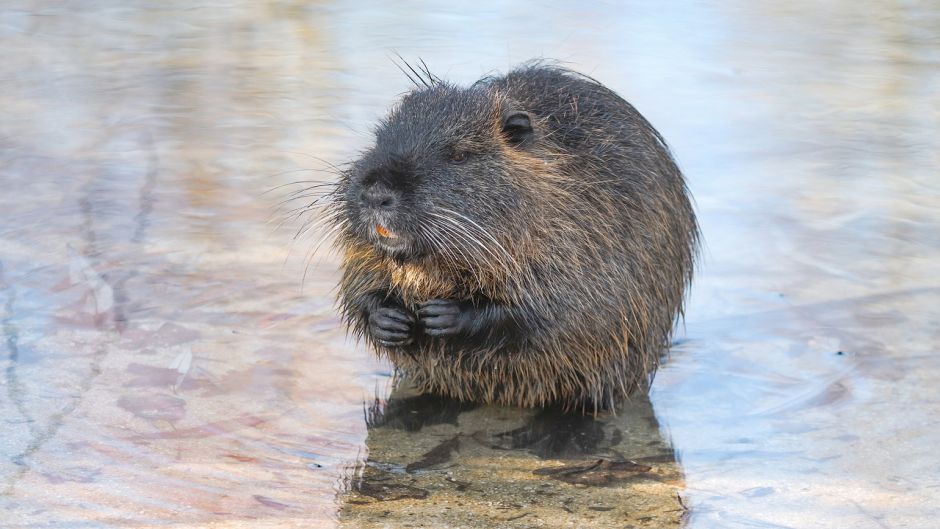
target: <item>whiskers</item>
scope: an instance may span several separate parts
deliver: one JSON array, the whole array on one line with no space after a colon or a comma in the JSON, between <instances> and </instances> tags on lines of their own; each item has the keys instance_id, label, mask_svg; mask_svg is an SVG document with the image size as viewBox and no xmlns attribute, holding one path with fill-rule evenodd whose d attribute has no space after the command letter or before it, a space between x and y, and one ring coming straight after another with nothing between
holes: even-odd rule
<instances>
[{"instance_id":1,"label":"whiskers","mask_svg":"<svg viewBox=\"0 0 940 529\"><path fill-rule=\"evenodd\" d=\"M513 256L493 235L477 222L463 214L440 206L434 206L431 210L426 212L423 224L419 230L419 234L429 245L437 250L439 262L456 276L469 274L474 278L478 286L482 288L497 277L519 277L520 265Z\"/></svg>"},{"instance_id":2,"label":"whiskers","mask_svg":"<svg viewBox=\"0 0 940 529\"><path fill-rule=\"evenodd\" d=\"M278 231L287 226L295 226L288 251L284 261L285 266L293 253L299 241L303 241L307 250L303 259L303 271L302 288L312 264L321 247L348 226L348 221L343 213L342 208L345 202L344 193L344 170L340 167L331 164L327 169L301 169L295 171L316 171L330 174L334 178L319 180L299 180L278 185L261 194L268 195L284 189L289 189L277 197L267 224L276 224L271 231ZM288 171L280 174L286 174L294 171Z\"/></svg>"},{"instance_id":3,"label":"whiskers","mask_svg":"<svg viewBox=\"0 0 940 529\"><path fill-rule=\"evenodd\" d=\"M517 279L525 276L515 256L481 223L467 215L443 206L434 205L420 214L420 222L414 222L409 234L414 240L416 255L424 255L432 259L439 273L450 281L462 283L473 289L486 292L494 290L520 292L511 286ZM278 199L273 216L276 222L275 231L290 225L293 230L290 247L285 260L285 265L301 241L304 248L302 289L311 270L316 268L329 253L320 251L326 244L333 250L342 249L345 243L353 243L359 238L354 232L361 228L349 217L346 195L350 184L346 174L337 169L330 171L337 177L333 180L300 180L281 185L269 191L288 189Z\"/></svg>"}]
</instances>

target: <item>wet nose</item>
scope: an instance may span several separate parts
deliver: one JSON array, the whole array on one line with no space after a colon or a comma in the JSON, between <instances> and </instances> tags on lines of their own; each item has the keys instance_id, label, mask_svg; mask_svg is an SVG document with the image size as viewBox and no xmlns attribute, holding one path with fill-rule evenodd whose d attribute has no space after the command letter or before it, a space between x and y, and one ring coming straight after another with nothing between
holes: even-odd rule
<instances>
[{"instance_id":1,"label":"wet nose","mask_svg":"<svg viewBox=\"0 0 940 529\"><path fill-rule=\"evenodd\" d=\"M361 204L365 207L376 209L390 209L397 203L397 194L385 186L380 184L376 184L365 188L360 195Z\"/></svg>"}]
</instances>

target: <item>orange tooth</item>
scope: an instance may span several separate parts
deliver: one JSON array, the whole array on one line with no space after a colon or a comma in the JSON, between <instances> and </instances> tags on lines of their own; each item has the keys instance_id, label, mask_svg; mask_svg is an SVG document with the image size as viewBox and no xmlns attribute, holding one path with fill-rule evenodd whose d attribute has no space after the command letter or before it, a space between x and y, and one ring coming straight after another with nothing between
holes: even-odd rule
<instances>
[{"instance_id":1,"label":"orange tooth","mask_svg":"<svg viewBox=\"0 0 940 529\"><path fill-rule=\"evenodd\" d=\"M377 224L376 227L376 232L381 236L385 238L390 238L394 236L390 230L379 224Z\"/></svg>"}]
</instances>

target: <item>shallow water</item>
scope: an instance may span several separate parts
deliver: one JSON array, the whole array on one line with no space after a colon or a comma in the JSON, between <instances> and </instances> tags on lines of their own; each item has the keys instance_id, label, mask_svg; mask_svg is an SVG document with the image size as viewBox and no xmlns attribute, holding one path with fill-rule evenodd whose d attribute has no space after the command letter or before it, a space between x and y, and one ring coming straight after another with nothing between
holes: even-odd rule
<instances>
[{"instance_id":1,"label":"shallow water","mask_svg":"<svg viewBox=\"0 0 940 529\"><path fill-rule=\"evenodd\" d=\"M196 8L179 1L140 7L121 2L12 1L0 7L0 362L0 525L7 527L139 527L172 524L220 527L439 526L467 527L933 527L940 513L940 273L940 7L928 3L830 2L633 5L569 3L542 10L484 1L463 13L421 2L395 9L380 3L232 3ZM345 337L332 304L336 262L322 251L307 261L318 233L292 240L300 220L277 229L280 183L329 177L328 164L348 159L369 142L369 126L409 84L388 56L423 57L440 75L462 83L537 55L558 58L606 83L632 101L670 141L696 198L707 247L678 339L650 394L616 416L574 422L549 413L452 406L396 393L390 402L390 369Z\"/></svg>"}]
</instances>

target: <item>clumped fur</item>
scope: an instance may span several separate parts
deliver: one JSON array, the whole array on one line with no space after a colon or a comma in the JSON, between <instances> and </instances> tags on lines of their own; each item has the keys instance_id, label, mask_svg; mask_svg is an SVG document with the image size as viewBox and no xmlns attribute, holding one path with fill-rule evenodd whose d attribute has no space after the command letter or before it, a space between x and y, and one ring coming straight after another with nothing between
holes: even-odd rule
<instances>
[{"instance_id":1,"label":"clumped fur","mask_svg":"<svg viewBox=\"0 0 940 529\"><path fill-rule=\"evenodd\" d=\"M488 77L467 88L450 85L425 71L413 72L421 80L377 127L375 145L344 170L327 207L344 260L339 303L349 326L424 390L461 399L520 406L609 407L647 383L669 342L693 272L699 233L685 181L661 136L629 103L593 79L554 65L531 62L503 76ZM375 234L377 224L400 236L393 241Z\"/></svg>"}]
</instances>

